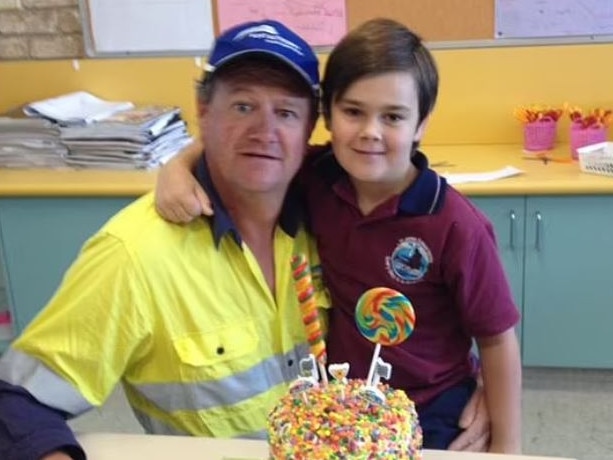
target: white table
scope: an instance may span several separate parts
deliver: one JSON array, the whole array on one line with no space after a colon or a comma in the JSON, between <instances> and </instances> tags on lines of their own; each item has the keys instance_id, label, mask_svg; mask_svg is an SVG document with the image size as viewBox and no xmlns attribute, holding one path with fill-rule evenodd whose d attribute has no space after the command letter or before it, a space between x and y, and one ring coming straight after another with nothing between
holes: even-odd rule
<instances>
[{"instance_id":1,"label":"white table","mask_svg":"<svg viewBox=\"0 0 613 460\"><path fill-rule=\"evenodd\" d=\"M244 440L232 440L205 438L165 436L154 436L127 434L88 433L77 435L90 460L166 460L170 459L193 460L220 460L229 459L252 460L268 460L268 448L266 443L262 441ZM572 460L563 458L485 454L425 450L422 460Z\"/></svg>"}]
</instances>

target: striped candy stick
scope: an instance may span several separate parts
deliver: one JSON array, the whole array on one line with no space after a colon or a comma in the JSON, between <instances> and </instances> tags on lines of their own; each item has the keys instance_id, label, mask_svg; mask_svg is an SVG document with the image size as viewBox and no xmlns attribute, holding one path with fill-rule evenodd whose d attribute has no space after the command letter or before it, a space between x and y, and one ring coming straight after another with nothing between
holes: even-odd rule
<instances>
[{"instance_id":1,"label":"striped candy stick","mask_svg":"<svg viewBox=\"0 0 613 460\"><path fill-rule=\"evenodd\" d=\"M328 383L326 368L327 356L325 343L314 295L315 291L312 281L310 267L307 259L304 254L300 254L293 257L291 263L292 270L295 287L300 306L302 318L306 331L307 338L310 348L310 352L314 355L318 365L323 382Z\"/></svg>"}]
</instances>

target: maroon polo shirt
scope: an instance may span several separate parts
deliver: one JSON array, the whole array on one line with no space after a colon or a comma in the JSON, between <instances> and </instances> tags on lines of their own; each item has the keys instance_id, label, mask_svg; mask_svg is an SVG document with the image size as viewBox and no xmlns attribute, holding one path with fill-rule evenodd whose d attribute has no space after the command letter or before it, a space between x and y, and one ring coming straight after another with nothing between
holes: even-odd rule
<instances>
[{"instance_id":1,"label":"maroon polo shirt","mask_svg":"<svg viewBox=\"0 0 613 460\"><path fill-rule=\"evenodd\" d=\"M359 210L354 190L345 173L331 154L318 154L305 164L304 175L312 228L317 240L324 278L332 298L327 346L329 363L350 362L350 378L366 378L375 345L360 334L355 324L354 315L356 301L365 290L380 286L396 289L406 295L412 303L416 314L415 330L400 346L382 347L381 357L393 366L390 384L405 391L417 404L421 404L475 373L475 361L471 354L472 338L492 336L506 331L518 322L519 316L497 250L494 232L490 222L472 203L447 183L445 179L429 168L427 158L418 151L412 160L419 170L418 178L399 196L393 197L364 217Z\"/></svg>"}]
</instances>

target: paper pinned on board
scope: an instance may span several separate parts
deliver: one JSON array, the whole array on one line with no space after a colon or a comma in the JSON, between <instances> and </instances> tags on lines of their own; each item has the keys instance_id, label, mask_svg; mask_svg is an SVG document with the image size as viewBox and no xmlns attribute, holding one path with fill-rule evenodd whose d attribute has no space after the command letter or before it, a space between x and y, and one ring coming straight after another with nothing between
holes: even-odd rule
<instances>
[{"instance_id":1,"label":"paper pinned on board","mask_svg":"<svg viewBox=\"0 0 613 460\"><path fill-rule=\"evenodd\" d=\"M254 21L268 18L278 20L297 32L312 46L333 46L347 33L347 9L345 0L256 0L217 0L217 11L220 30L225 30L241 22Z\"/></svg>"},{"instance_id":2,"label":"paper pinned on board","mask_svg":"<svg viewBox=\"0 0 613 460\"><path fill-rule=\"evenodd\" d=\"M495 38L565 37L574 36L608 35L613 34L613 13L610 0L495 0Z\"/></svg>"},{"instance_id":3,"label":"paper pinned on board","mask_svg":"<svg viewBox=\"0 0 613 460\"><path fill-rule=\"evenodd\" d=\"M474 182L487 182L494 181L523 174L523 171L513 166L507 166L498 170L476 173L449 173L445 172L440 174L446 178L448 183L453 185L458 184Z\"/></svg>"}]
</instances>

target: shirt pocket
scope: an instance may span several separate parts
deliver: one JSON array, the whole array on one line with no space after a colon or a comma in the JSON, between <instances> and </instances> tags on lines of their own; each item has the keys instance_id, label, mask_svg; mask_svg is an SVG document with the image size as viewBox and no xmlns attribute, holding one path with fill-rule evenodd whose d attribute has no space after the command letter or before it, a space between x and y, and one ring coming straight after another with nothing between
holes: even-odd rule
<instances>
[{"instance_id":1,"label":"shirt pocket","mask_svg":"<svg viewBox=\"0 0 613 460\"><path fill-rule=\"evenodd\" d=\"M247 320L236 324L228 324L203 332L190 333L173 339L173 347L181 363L181 370L182 378L190 380L202 380L219 379L244 370L248 368L257 362L257 352L259 339L254 321Z\"/></svg>"}]
</instances>

